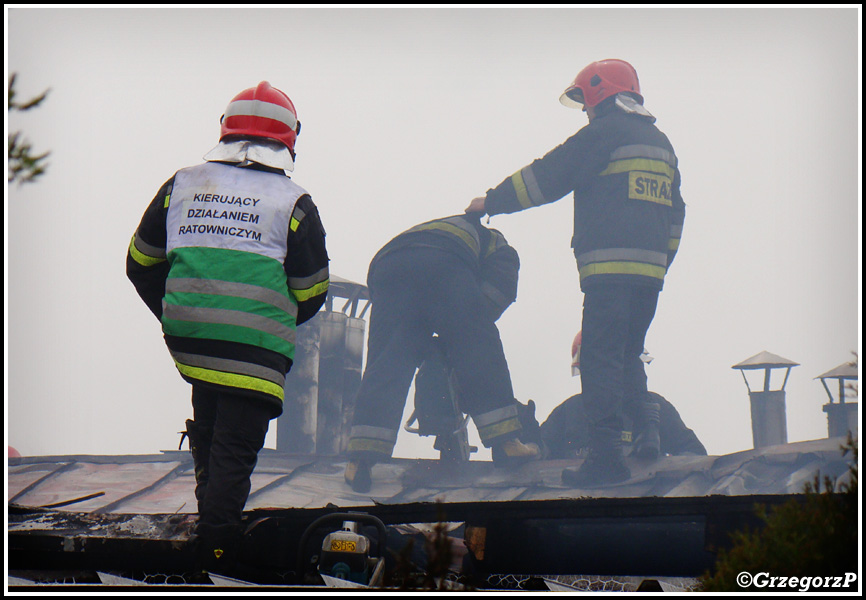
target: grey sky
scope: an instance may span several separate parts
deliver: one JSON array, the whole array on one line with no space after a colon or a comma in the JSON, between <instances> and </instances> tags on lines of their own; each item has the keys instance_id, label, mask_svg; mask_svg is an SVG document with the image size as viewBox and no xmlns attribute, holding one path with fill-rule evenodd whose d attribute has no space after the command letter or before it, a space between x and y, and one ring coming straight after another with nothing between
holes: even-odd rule
<instances>
[{"instance_id":1,"label":"grey sky","mask_svg":"<svg viewBox=\"0 0 866 600\"><path fill-rule=\"evenodd\" d=\"M177 375L156 322L124 276L124 258L129 240L156 189L178 169L195 164L217 143L219 117L234 94L265 79L291 96L303 124L294 179L312 194L327 230L332 274L363 283L373 254L394 235L418 222L463 211L470 200L553 148L587 123L584 113L562 107L557 98L581 68L593 60L621 57L636 66L647 105L679 155L687 217L680 253L668 277L646 345L655 359L648 369L650 388L671 400L713 455L752 448L748 398L741 375L730 366L765 350L799 362L787 383L788 441L826 437L825 391L814 377L850 359L860 345L860 8L837 8L185 8L7 8L7 72L18 72L16 91L25 99L52 88L42 108L9 117L8 129L22 129L37 150L52 150L48 173L36 184L6 190L6 419L8 442L25 454L146 454L176 448L184 420L190 417L189 386ZM520 252L522 263L518 300L498 322L518 399L535 399L540 420L580 386L570 375L570 347L579 326L582 301L571 249L572 200L567 197L552 205L490 220ZM401 433L397 454L430 456L432 441Z\"/></svg>"}]
</instances>

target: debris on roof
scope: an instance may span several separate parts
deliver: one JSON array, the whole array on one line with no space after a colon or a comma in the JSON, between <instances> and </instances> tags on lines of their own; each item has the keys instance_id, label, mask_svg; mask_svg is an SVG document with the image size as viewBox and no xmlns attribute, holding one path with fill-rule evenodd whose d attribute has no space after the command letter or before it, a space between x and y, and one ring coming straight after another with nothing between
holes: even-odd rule
<instances>
[{"instance_id":1,"label":"debris on roof","mask_svg":"<svg viewBox=\"0 0 866 600\"><path fill-rule=\"evenodd\" d=\"M550 587L535 576L617 575L666 577L668 587L676 577L694 578L709 566L733 527L761 525L754 515L755 502L778 504L803 495L805 485L819 477L841 482L850 474L841 437L759 448L724 456L670 456L651 462L628 458L633 478L611 487L578 490L561 484L562 468L578 464L580 459L540 461L514 470L500 469L483 460L451 465L438 460L396 459L373 467L373 488L366 494L355 493L343 480L346 458L296 455L264 449L252 477L252 490L243 515L252 541L245 552L280 575L270 584L298 583L298 565L305 551L316 553L315 543L305 550L300 533L317 519L337 511L370 514L386 523L389 550L394 551L413 537L429 535L420 524L446 521L453 524L448 534L464 563L486 573L530 574L535 584ZM127 578L136 571L165 574L165 581L192 566L187 542L196 520L193 462L188 452L168 451L153 456L62 456L10 458L8 469L8 536L11 576L48 570L87 572L101 586L97 571ZM588 548L575 541L602 534L605 543ZM660 540L665 541L666 553L656 551Z\"/></svg>"}]
</instances>

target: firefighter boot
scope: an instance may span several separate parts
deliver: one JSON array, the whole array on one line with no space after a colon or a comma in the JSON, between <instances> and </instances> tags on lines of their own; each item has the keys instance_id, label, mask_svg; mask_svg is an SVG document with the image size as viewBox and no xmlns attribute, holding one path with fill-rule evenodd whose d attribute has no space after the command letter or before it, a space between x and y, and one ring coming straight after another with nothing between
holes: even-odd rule
<instances>
[{"instance_id":1,"label":"firefighter boot","mask_svg":"<svg viewBox=\"0 0 866 600\"><path fill-rule=\"evenodd\" d=\"M541 453L539 447L533 443L527 443L525 444L515 437L492 446L492 456L495 467L515 467L541 458Z\"/></svg>"},{"instance_id":2,"label":"firefighter boot","mask_svg":"<svg viewBox=\"0 0 866 600\"><path fill-rule=\"evenodd\" d=\"M195 494L201 513L201 506L206 490L209 477L209 469L210 451L213 433L211 429L203 426L189 418L186 422L186 431L183 432L179 449L183 442L183 437L189 437L189 445L193 460L196 485Z\"/></svg>"},{"instance_id":3,"label":"firefighter boot","mask_svg":"<svg viewBox=\"0 0 866 600\"><path fill-rule=\"evenodd\" d=\"M660 404L646 400L638 404L639 417L638 422L638 433L634 443L634 455L639 458L644 459L656 459L660 454Z\"/></svg>"},{"instance_id":4,"label":"firefighter boot","mask_svg":"<svg viewBox=\"0 0 866 600\"><path fill-rule=\"evenodd\" d=\"M540 425L535 415L536 407L534 400L530 399L525 405L515 399L517 407L518 419L521 425L519 437L522 442L534 444L541 451L542 457L544 454L544 447Z\"/></svg>"},{"instance_id":5,"label":"firefighter boot","mask_svg":"<svg viewBox=\"0 0 866 600\"><path fill-rule=\"evenodd\" d=\"M371 489L372 481L372 467L374 463L371 459L363 458L352 458L347 465L344 474L344 479L356 493L366 493Z\"/></svg>"},{"instance_id":6,"label":"firefighter boot","mask_svg":"<svg viewBox=\"0 0 866 600\"><path fill-rule=\"evenodd\" d=\"M203 574L212 573L232 577L238 577L239 552L243 531L241 524L212 525L205 523L199 523L196 528L195 535L195 569L197 576L201 578Z\"/></svg>"},{"instance_id":7,"label":"firefighter boot","mask_svg":"<svg viewBox=\"0 0 866 600\"><path fill-rule=\"evenodd\" d=\"M575 487L598 487L618 483L629 479L631 475L624 458L622 447L622 432L618 429L603 427L595 427L591 433L587 456L582 465L577 469L565 468L562 473L562 482L567 485Z\"/></svg>"}]
</instances>

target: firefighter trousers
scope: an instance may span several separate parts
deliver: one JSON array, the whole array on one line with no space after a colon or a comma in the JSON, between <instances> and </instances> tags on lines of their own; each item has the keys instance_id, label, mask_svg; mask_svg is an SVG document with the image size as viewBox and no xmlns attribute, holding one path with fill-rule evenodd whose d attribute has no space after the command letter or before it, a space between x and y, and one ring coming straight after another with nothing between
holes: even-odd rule
<instances>
[{"instance_id":1,"label":"firefighter trousers","mask_svg":"<svg viewBox=\"0 0 866 600\"><path fill-rule=\"evenodd\" d=\"M605 427L619 431L623 428L622 410L633 412L635 403L647 398L647 379L640 355L644 349L646 334L655 314L659 291L651 287L625 284L604 284L585 290L582 323L581 367L580 371L583 401L591 427Z\"/></svg>"},{"instance_id":2,"label":"firefighter trousers","mask_svg":"<svg viewBox=\"0 0 866 600\"><path fill-rule=\"evenodd\" d=\"M193 452L196 470L199 523L210 526L237 525L241 523L243 510L251 489L251 476L257 462L258 453L264 445L272 412L263 402L239 395L194 385L192 395L195 434L191 435L190 446L199 448L198 452Z\"/></svg>"},{"instance_id":3,"label":"firefighter trousers","mask_svg":"<svg viewBox=\"0 0 866 600\"><path fill-rule=\"evenodd\" d=\"M462 259L444 250L426 247L410 247L381 257L368 279L372 302L368 343L367 365L357 396L353 426L348 449L353 456L367 454L379 459L391 456L411 383L416 369L425 358L435 332L447 350L448 360L455 373L463 410L472 416L483 444L489 446L514 436L520 428L509 371L497 327L474 272Z\"/></svg>"}]
</instances>

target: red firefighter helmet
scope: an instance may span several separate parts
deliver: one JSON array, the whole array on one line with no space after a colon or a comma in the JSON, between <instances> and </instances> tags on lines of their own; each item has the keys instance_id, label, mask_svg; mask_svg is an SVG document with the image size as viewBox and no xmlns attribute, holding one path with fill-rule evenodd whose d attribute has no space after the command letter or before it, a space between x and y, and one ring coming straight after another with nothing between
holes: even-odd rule
<instances>
[{"instance_id":1,"label":"red firefighter helmet","mask_svg":"<svg viewBox=\"0 0 866 600\"><path fill-rule=\"evenodd\" d=\"M301 127L294 105L286 94L270 85L267 81L263 81L253 88L246 89L233 98L221 119L221 133L220 140L232 135L263 137L279 141L287 147L294 156L294 144Z\"/></svg>"},{"instance_id":2,"label":"red firefighter helmet","mask_svg":"<svg viewBox=\"0 0 866 600\"><path fill-rule=\"evenodd\" d=\"M577 376L580 372L580 349L582 341L582 330L575 335L572 346L572 376Z\"/></svg>"},{"instance_id":3,"label":"red firefighter helmet","mask_svg":"<svg viewBox=\"0 0 866 600\"><path fill-rule=\"evenodd\" d=\"M629 63L618 59L607 59L592 63L579 72L573 82L563 93L560 98L561 103L571 108L582 108L586 106L594 107L607 98L622 92L629 92L638 96L643 103L636 71Z\"/></svg>"}]
</instances>

